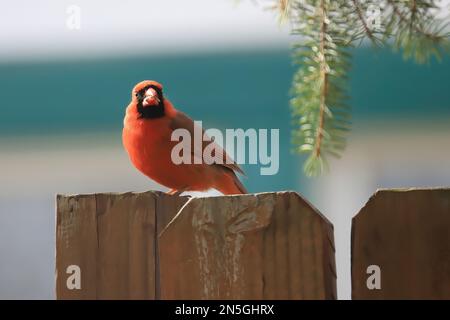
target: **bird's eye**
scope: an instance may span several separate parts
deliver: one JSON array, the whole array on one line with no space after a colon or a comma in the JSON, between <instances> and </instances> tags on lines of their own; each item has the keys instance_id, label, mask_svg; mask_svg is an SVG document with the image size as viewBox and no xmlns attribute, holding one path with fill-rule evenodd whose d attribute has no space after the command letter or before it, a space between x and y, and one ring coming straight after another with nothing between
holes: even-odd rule
<instances>
[{"instance_id":1,"label":"bird's eye","mask_svg":"<svg viewBox=\"0 0 450 320\"><path fill-rule=\"evenodd\" d=\"M143 93L139 91L140 92L136 92L135 95L138 99L141 99L143 97Z\"/></svg>"}]
</instances>

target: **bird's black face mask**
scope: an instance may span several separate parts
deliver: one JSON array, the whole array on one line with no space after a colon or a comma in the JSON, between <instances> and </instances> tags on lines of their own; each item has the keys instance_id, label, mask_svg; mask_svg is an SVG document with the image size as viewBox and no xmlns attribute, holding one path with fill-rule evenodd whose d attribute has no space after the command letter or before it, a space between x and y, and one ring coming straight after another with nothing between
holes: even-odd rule
<instances>
[{"instance_id":1,"label":"bird's black face mask","mask_svg":"<svg viewBox=\"0 0 450 320\"><path fill-rule=\"evenodd\" d=\"M142 89L136 93L136 97L138 101L137 105L137 109L139 113L139 119L154 119L162 117L165 115L164 104L164 98L161 90L158 86L149 85ZM153 98L157 101L157 104L145 105L144 100L148 98L147 93L149 89L153 89L157 96Z\"/></svg>"}]
</instances>

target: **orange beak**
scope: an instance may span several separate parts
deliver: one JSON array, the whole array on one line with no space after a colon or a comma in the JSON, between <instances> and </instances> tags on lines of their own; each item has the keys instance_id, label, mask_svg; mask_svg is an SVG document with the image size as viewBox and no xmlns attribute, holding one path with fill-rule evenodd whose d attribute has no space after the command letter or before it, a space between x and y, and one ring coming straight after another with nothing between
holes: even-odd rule
<instances>
[{"instance_id":1,"label":"orange beak","mask_svg":"<svg viewBox=\"0 0 450 320\"><path fill-rule=\"evenodd\" d=\"M143 101L142 103L143 107L155 106L159 105L160 101L160 100L157 93L155 89L151 88L150 88L146 90Z\"/></svg>"}]
</instances>

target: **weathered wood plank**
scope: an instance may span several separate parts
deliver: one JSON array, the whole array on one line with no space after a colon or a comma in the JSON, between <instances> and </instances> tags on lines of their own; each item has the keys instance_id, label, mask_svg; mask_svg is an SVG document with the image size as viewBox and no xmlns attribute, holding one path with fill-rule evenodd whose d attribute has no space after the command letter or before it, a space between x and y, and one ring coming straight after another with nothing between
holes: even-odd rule
<instances>
[{"instance_id":1,"label":"weathered wood plank","mask_svg":"<svg viewBox=\"0 0 450 320\"><path fill-rule=\"evenodd\" d=\"M56 243L56 295L58 299L97 299L97 228L96 203L94 195L72 196L65 196L57 195ZM67 280L70 274L66 273L67 268L72 265L80 266L81 272L81 290L69 290L67 286Z\"/></svg>"},{"instance_id":2,"label":"weathered wood plank","mask_svg":"<svg viewBox=\"0 0 450 320\"><path fill-rule=\"evenodd\" d=\"M153 192L135 194L131 193L116 195L96 195L98 227L98 283L97 294L99 299L155 299L155 226L156 196Z\"/></svg>"},{"instance_id":3,"label":"weathered wood plank","mask_svg":"<svg viewBox=\"0 0 450 320\"><path fill-rule=\"evenodd\" d=\"M292 192L206 198L191 198L171 196L156 192L145 193L101 194L82 196L57 196L57 299L187 299L198 298L215 299L335 299L335 273L331 272L330 265L334 267L334 252L331 225L313 208L296 194ZM81 268L82 290L69 290L65 283L68 276L65 272L68 265L77 265Z\"/></svg>"},{"instance_id":4,"label":"weathered wood plank","mask_svg":"<svg viewBox=\"0 0 450 320\"><path fill-rule=\"evenodd\" d=\"M295 193L289 192L190 199L179 213L159 235L161 299L336 299L334 263L334 251L331 224L325 219L311 206Z\"/></svg>"},{"instance_id":5,"label":"weathered wood plank","mask_svg":"<svg viewBox=\"0 0 450 320\"><path fill-rule=\"evenodd\" d=\"M156 234L159 234L169 223L176 215L184 204L188 201L189 197L182 197L178 196L168 195L162 192L158 192L157 195L158 195L156 203ZM158 254L158 249L159 245L158 241L158 237L156 237L155 240L156 241L155 246L156 263L155 268L156 277L155 288L155 298L160 300L160 258Z\"/></svg>"},{"instance_id":6,"label":"weathered wood plank","mask_svg":"<svg viewBox=\"0 0 450 320\"><path fill-rule=\"evenodd\" d=\"M151 192L144 193L102 194L83 196L57 196L57 256L56 263L57 285L57 299L154 299L156 292L155 282L156 222L155 215L157 194ZM68 290L65 281L67 277L65 270L68 265L78 265L81 270L82 290Z\"/></svg>"},{"instance_id":7,"label":"weathered wood plank","mask_svg":"<svg viewBox=\"0 0 450 320\"><path fill-rule=\"evenodd\" d=\"M353 219L352 232L352 299L450 299L450 189L406 189L404 190L381 190L376 193ZM378 265L381 270L381 289L369 290L366 283L369 276L366 272L369 265Z\"/></svg>"},{"instance_id":8,"label":"weathered wood plank","mask_svg":"<svg viewBox=\"0 0 450 320\"><path fill-rule=\"evenodd\" d=\"M154 192L157 196L156 209L157 214L156 221L158 233L162 231L174 217L178 212L183 205L190 199L186 196L179 196L169 195L165 193L161 192Z\"/></svg>"}]
</instances>

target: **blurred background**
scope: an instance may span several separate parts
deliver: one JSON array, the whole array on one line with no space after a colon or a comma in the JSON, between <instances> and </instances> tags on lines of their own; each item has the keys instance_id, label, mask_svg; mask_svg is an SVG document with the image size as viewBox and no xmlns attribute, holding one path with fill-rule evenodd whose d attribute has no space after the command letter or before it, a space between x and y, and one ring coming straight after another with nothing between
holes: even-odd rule
<instances>
[{"instance_id":1,"label":"blurred background","mask_svg":"<svg viewBox=\"0 0 450 320\"><path fill-rule=\"evenodd\" d=\"M61 1L15 1L2 4L0 19L0 299L54 299L55 197L57 193L76 193L165 190L137 172L130 163L121 145L121 133L124 111L135 83L144 79L154 79L164 84L166 94L174 104L207 127L226 128L280 128L280 171L275 176L261 176L257 165L244 166L248 177L243 181L251 192L289 190L299 191L334 223L337 252L338 294L341 299L350 299L350 220L378 188L449 186L450 179L450 58L420 66L402 60L400 55L363 46L355 49L350 83L354 126L347 149L342 159L331 162L331 172L319 179L308 179L302 173L302 158L291 153L290 135L289 90L294 69L291 63L289 47L289 26L280 27L274 14L252 1L207 0ZM80 29L72 29L67 25L73 5L80 9Z\"/></svg>"}]
</instances>

